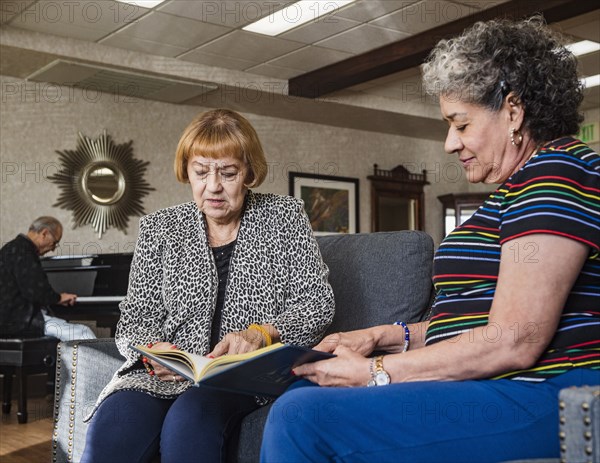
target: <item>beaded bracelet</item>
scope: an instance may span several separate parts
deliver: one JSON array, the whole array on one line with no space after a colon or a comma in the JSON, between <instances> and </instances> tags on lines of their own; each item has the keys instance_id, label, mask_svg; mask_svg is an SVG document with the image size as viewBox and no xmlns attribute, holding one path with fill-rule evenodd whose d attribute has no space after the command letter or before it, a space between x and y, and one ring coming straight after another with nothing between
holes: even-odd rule
<instances>
[{"instance_id":1,"label":"beaded bracelet","mask_svg":"<svg viewBox=\"0 0 600 463\"><path fill-rule=\"evenodd\" d=\"M403 349L402 352L406 352L408 350L410 341L410 331L406 323L402 321L397 321L392 324L394 325L398 325L403 327L405 333Z\"/></svg>"},{"instance_id":2,"label":"beaded bracelet","mask_svg":"<svg viewBox=\"0 0 600 463\"><path fill-rule=\"evenodd\" d=\"M265 346L270 346L272 343L272 339L268 331L263 327L257 324L252 324L248 326L248 329L254 329L260 332L264 338Z\"/></svg>"}]
</instances>

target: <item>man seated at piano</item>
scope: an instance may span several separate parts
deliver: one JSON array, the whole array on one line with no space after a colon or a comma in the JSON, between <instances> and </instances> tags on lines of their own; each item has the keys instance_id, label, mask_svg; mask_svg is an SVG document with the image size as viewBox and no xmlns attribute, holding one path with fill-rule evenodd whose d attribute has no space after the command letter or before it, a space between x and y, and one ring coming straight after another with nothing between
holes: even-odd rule
<instances>
[{"instance_id":1,"label":"man seated at piano","mask_svg":"<svg viewBox=\"0 0 600 463\"><path fill-rule=\"evenodd\" d=\"M158 211L141 219L139 235L132 263L127 296L120 306L121 314L116 333L117 345L126 362L101 394L89 427L82 462L117 462L150 461L160 452L162 462L207 461L226 461L227 442L237 438L236 429L241 419L265 402L253 397L201 387L192 387L190 382L152 361L141 359L128 345L146 344L164 348L174 346L196 354L217 356L251 351L278 341L307 346L317 343L333 319L334 299L328 280L328 270L323 261L302 202L292 197L257 193L250 190L264 182L268 167L257 133L244 116L230 110L216 109L199 115L182 133L175 156L175 173L178 181L190 184L193 201Z\"/></svg>"},{"instance_id":2,"label":"man seated at piano","mask_svg":"<svg viewBox=\"0 0 600 463\"><path fill-rule=\"evenodd\" d=\"M70 323L62 319L50 315L48 306L58 304L69 307L75 304L77 295L65 292L58 293L51 286L40 262L40 257L56 248L62 237L63 227L55 217L43 216L34 220L26 234L20 234L13 240L5 244L0 250L0 336L7 338L31 338L45 335L57 337L62 341L81 339L92 339L96 337L93 331L86 325Z\"/></svg>"}]
</instances>

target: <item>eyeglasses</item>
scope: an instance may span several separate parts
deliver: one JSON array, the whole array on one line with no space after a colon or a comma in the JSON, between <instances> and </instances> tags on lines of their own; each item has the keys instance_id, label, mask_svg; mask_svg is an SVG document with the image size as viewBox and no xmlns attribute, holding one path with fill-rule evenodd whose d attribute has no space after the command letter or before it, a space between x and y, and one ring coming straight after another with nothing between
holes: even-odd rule
<instances>
[{"instance_id":1,"label":"eyeglasses","mask_svg":"<svg viewBox=\"0 0 600 463\"><path fill-rule=\"evenodd\" d=\"M55 235L54 234L50 229L47 229L48 233L50 234L53 239L53 241L52 248L56 248L60 243L60 240L57 240Z\"/></svg>"}]
</instances>

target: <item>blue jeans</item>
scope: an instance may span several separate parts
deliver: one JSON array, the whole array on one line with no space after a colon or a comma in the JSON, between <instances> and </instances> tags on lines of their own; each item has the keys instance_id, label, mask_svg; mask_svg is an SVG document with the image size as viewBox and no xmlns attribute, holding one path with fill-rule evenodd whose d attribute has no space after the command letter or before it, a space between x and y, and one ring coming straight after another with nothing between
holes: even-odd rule
<instances>
[{"instance_id":1,"label":"blue jeans","mask_svg":"<svg viewBox=\"0 0 600 463\"><path fill-rule=\"evenodd\" d=\"M254 397L230 393L202 387L192 387L175 399L159 399L139 391L119 391L110 396L101 404L93 418L87 433L86 444L81 461L83 463L117 463L150 462L160 451L162 463L175 462L180 463L204 461L209 462L225 461L227 442L235 433L242 418L258 407Z\"/></svg>"},{"instance_id":2,"label":"blue jeans","mask_svg":"<svg viewBox=\"0 0 600 463\"><path fill-rule=\"evenodd\" d=\"M576 369L541 383L532 383L514 380L478 380L454 382L422 382L395 384L383 387L338 388L294 387L275 402L268 416L261 452L261 461L265 463L335 462L422 463L455 462L468 463L498 462L526 458L559 458L558 393L563 387L600 383L600 370Z\"/></svg>"}]
</instances>

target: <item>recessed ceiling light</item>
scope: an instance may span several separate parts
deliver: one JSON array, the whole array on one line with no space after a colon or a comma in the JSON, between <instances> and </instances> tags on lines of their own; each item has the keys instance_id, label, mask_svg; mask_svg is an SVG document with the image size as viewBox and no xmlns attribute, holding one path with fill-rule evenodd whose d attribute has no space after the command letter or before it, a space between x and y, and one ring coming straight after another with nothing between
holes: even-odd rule
<instances>
[{"instance_id":1,"label":"recessed ceiling light","mask_svg":"<svg viewBox=\"0 0 600 463\"><path fill-rule=\"evenodd\" d=\"M585 88L589 88L593 87L598 86L600 85L600 74L596 74L596 75L585 77L581 79L582 82L585 87Z\"/></svg>"},{"instance_id":2,"label":"recessed ceiling light","mask_svg":"<svg viewBox=\"0 0 600 463\"><path fill-rule=\"evenodd\" d=\"M159 4L163 3L166 0L116 0L122 3L125 3L133 5L150 9L153 8Z\"/></svg>"},{"instance_id":3,"label":"recessed ceiling light","mask_svg":"<svg viewBox=\"0 0 600 463\"><path fill-rule=\"evenodd\" d=\"M579 56L590 53L600 51L600 43L588 40L585 40L577 42L567 45L566 44L566 48L570 50L575 56Z\"/></svg>"},{"instance_id":4,"label":"recessed ceiling light","mask_svg":"<svg viewBox=\"0 0 600 463\"><path fill-rule=\"evenodd\" d=\"M301 0L271 14L244 27L243 30L271 36L275 36L325 15L329 14L346 5L356 0L321 1L317 0Z\"/></svg>"}]
</instances>

